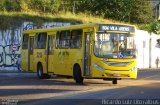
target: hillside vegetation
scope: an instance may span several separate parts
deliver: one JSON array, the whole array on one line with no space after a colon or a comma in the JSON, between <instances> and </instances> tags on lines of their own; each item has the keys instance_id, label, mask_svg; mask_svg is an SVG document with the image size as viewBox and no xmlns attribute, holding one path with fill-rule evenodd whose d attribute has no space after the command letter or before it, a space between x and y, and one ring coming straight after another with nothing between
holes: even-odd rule
<instances>
[{"instance_id":1,"label":"hillside vegetation","mask_svg":"<svg viewBox=\"0 0 160 105\"><path fill-rule=\"evenodd\" d=\"M74 24L97 23L120 23L120 21L117 21L109 19L105 19L102 17L98 17L90 15L84 14L80 13L82 14L73 14L69 12L65 13L63 13L55 15L47 13L31 12L27 13L23 12L0 12L0 21L1 25L0 26L0 30L4 30L9 28L10 27L19 27L21 26L23 22L27 21L31 21L38 26L41 26L43 23L48 22L61 22L70 23L74 25Z\"/></svg>"},{"instance_id":2,"label":"hillside vegetation","mask_svg":"<svg viewBox=\"0 0 160 105\"><path fill-rule=\"evenodd\" d=\"M44 23L45 22L55 21L56 22L68 22L72 24L87 23L93 22L94 23L99 23L122 22L134 24L145 24L149 23L153 21L153 14L152 7L150 3L150 2L142 0L1 0L0 5L0 29L3 30L13 26L15 27L19 27L23 21L31 21L38 25L40 25Z\"/></svg>"}]
</instances>

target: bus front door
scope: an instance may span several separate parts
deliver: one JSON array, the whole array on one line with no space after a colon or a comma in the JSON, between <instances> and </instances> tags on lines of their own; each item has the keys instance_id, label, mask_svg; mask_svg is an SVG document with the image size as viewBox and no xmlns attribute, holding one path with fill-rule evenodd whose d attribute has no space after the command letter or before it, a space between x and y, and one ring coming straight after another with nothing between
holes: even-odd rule
<instances>
[{"instance_id":1,"label":"bus front door","mask_svg":"<svg viewBox=\"0 0 160 105\"><path fill-rule=\"evenodd\" d=\"M83 74L85 76L91 76L90 68L91 62L91 57L90 59L91 55L90 52L91 54L90 46L91 48L91 43L90 45L91 41L91 32L85 32L84 35L84 39L85 37L84 42L85 40L84 45L84 56L83 69L84 67L83 71L84 69Z\"/></svg>"},{"instance_id":2,"label":"bus front door","mask_svg":"<svg viewBox=\"0 0 160 105\"><path fill-rule=\"evenodd\" d=\"M34 61L33 63L34 59L33 51L34 45L34 38L35 37L31 36L29 38L29 47L28 51L29 49L28 54L29 54L28 57L28 70L34 71L33 70L35 69L33 68L34 66L33 67Z\"/></svg>"}]
</instances>

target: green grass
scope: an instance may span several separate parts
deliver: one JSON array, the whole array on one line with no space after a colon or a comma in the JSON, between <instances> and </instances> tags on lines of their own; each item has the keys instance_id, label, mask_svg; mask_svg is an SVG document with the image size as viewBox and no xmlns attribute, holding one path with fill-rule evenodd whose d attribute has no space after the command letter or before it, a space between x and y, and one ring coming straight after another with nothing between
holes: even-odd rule
<instances>
[{"instance_id":1,"label":"green grass","mask_svg":"<svg viewBox=\"0 0 160 105\"><path fill-rule=\"evenodd\" d=\"M96 16L88 15L83 13L77 14L73 14L69 12L66 13L62 12L58 13L60 14L56 14L52 15L54 14L43 13L32 11L28 11L30 12L0 12L0 21L1 25L0 26L0 30L7 29L9 28L7 27L10 27L15 26L20 27L23 22L26 21L31 21L35 23L36 25L40 25L44 23L45 22L65 22L73 24L92 23L121 23L121 22L113 20L108 19L104 19L104 18L100 16Z\"/></svg>"}]
</instances>

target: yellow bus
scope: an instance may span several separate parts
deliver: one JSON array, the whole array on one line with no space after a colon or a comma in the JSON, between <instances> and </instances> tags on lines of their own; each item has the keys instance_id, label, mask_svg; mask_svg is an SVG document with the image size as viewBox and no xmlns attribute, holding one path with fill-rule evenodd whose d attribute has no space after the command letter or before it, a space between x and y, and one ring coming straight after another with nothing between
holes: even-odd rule
<instances>
[{"instance_id":1,"label":"yellow bus","mask_svg":"<svg viewBox=\"0 0 160 105\"><path fill-rule=\"evenodd\" d=\"M21 66L22 70L27 71L37 72L37 76L41 79L45 78L49 78L50 76L49 74L61 75L69 77L73 77L76 83L83 83L83 78L94 78L98 79L111 80L113 84L117 84L117 80L124 78L133 78L133 79L137 77L136 60L136 50L135 37L134 39L135 33L135 26L123 24L79 24L81 25L76 25L61 27L51 28L45 29L27 30L22 33L21 60Z\"/></svg>"}]
</instances>

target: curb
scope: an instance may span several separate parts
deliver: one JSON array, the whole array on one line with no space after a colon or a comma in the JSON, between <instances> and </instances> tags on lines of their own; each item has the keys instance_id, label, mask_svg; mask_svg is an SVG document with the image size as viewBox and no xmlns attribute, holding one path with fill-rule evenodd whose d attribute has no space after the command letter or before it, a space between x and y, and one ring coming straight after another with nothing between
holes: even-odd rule
<instances>
[{"instance_id":1,"label":"curb","mask_svg":"<svg viewBox=\"0 0 160 105\"><path fill-rule=\"evenodd\" d=\"M21 73L19 71L11 70L0 70L0 73Z\"/></svg>"},{"instance_id":2,"label":"curb","mask_svg":"<svg viewBox=\"0 0 160 105\"><path fill-rule=\"evenodd\" d=\"M160 72L160 68L145 68L141 69L138 69L138 71L148 71L155 70L159 70Z\"/></svg>"}]
</instances>

